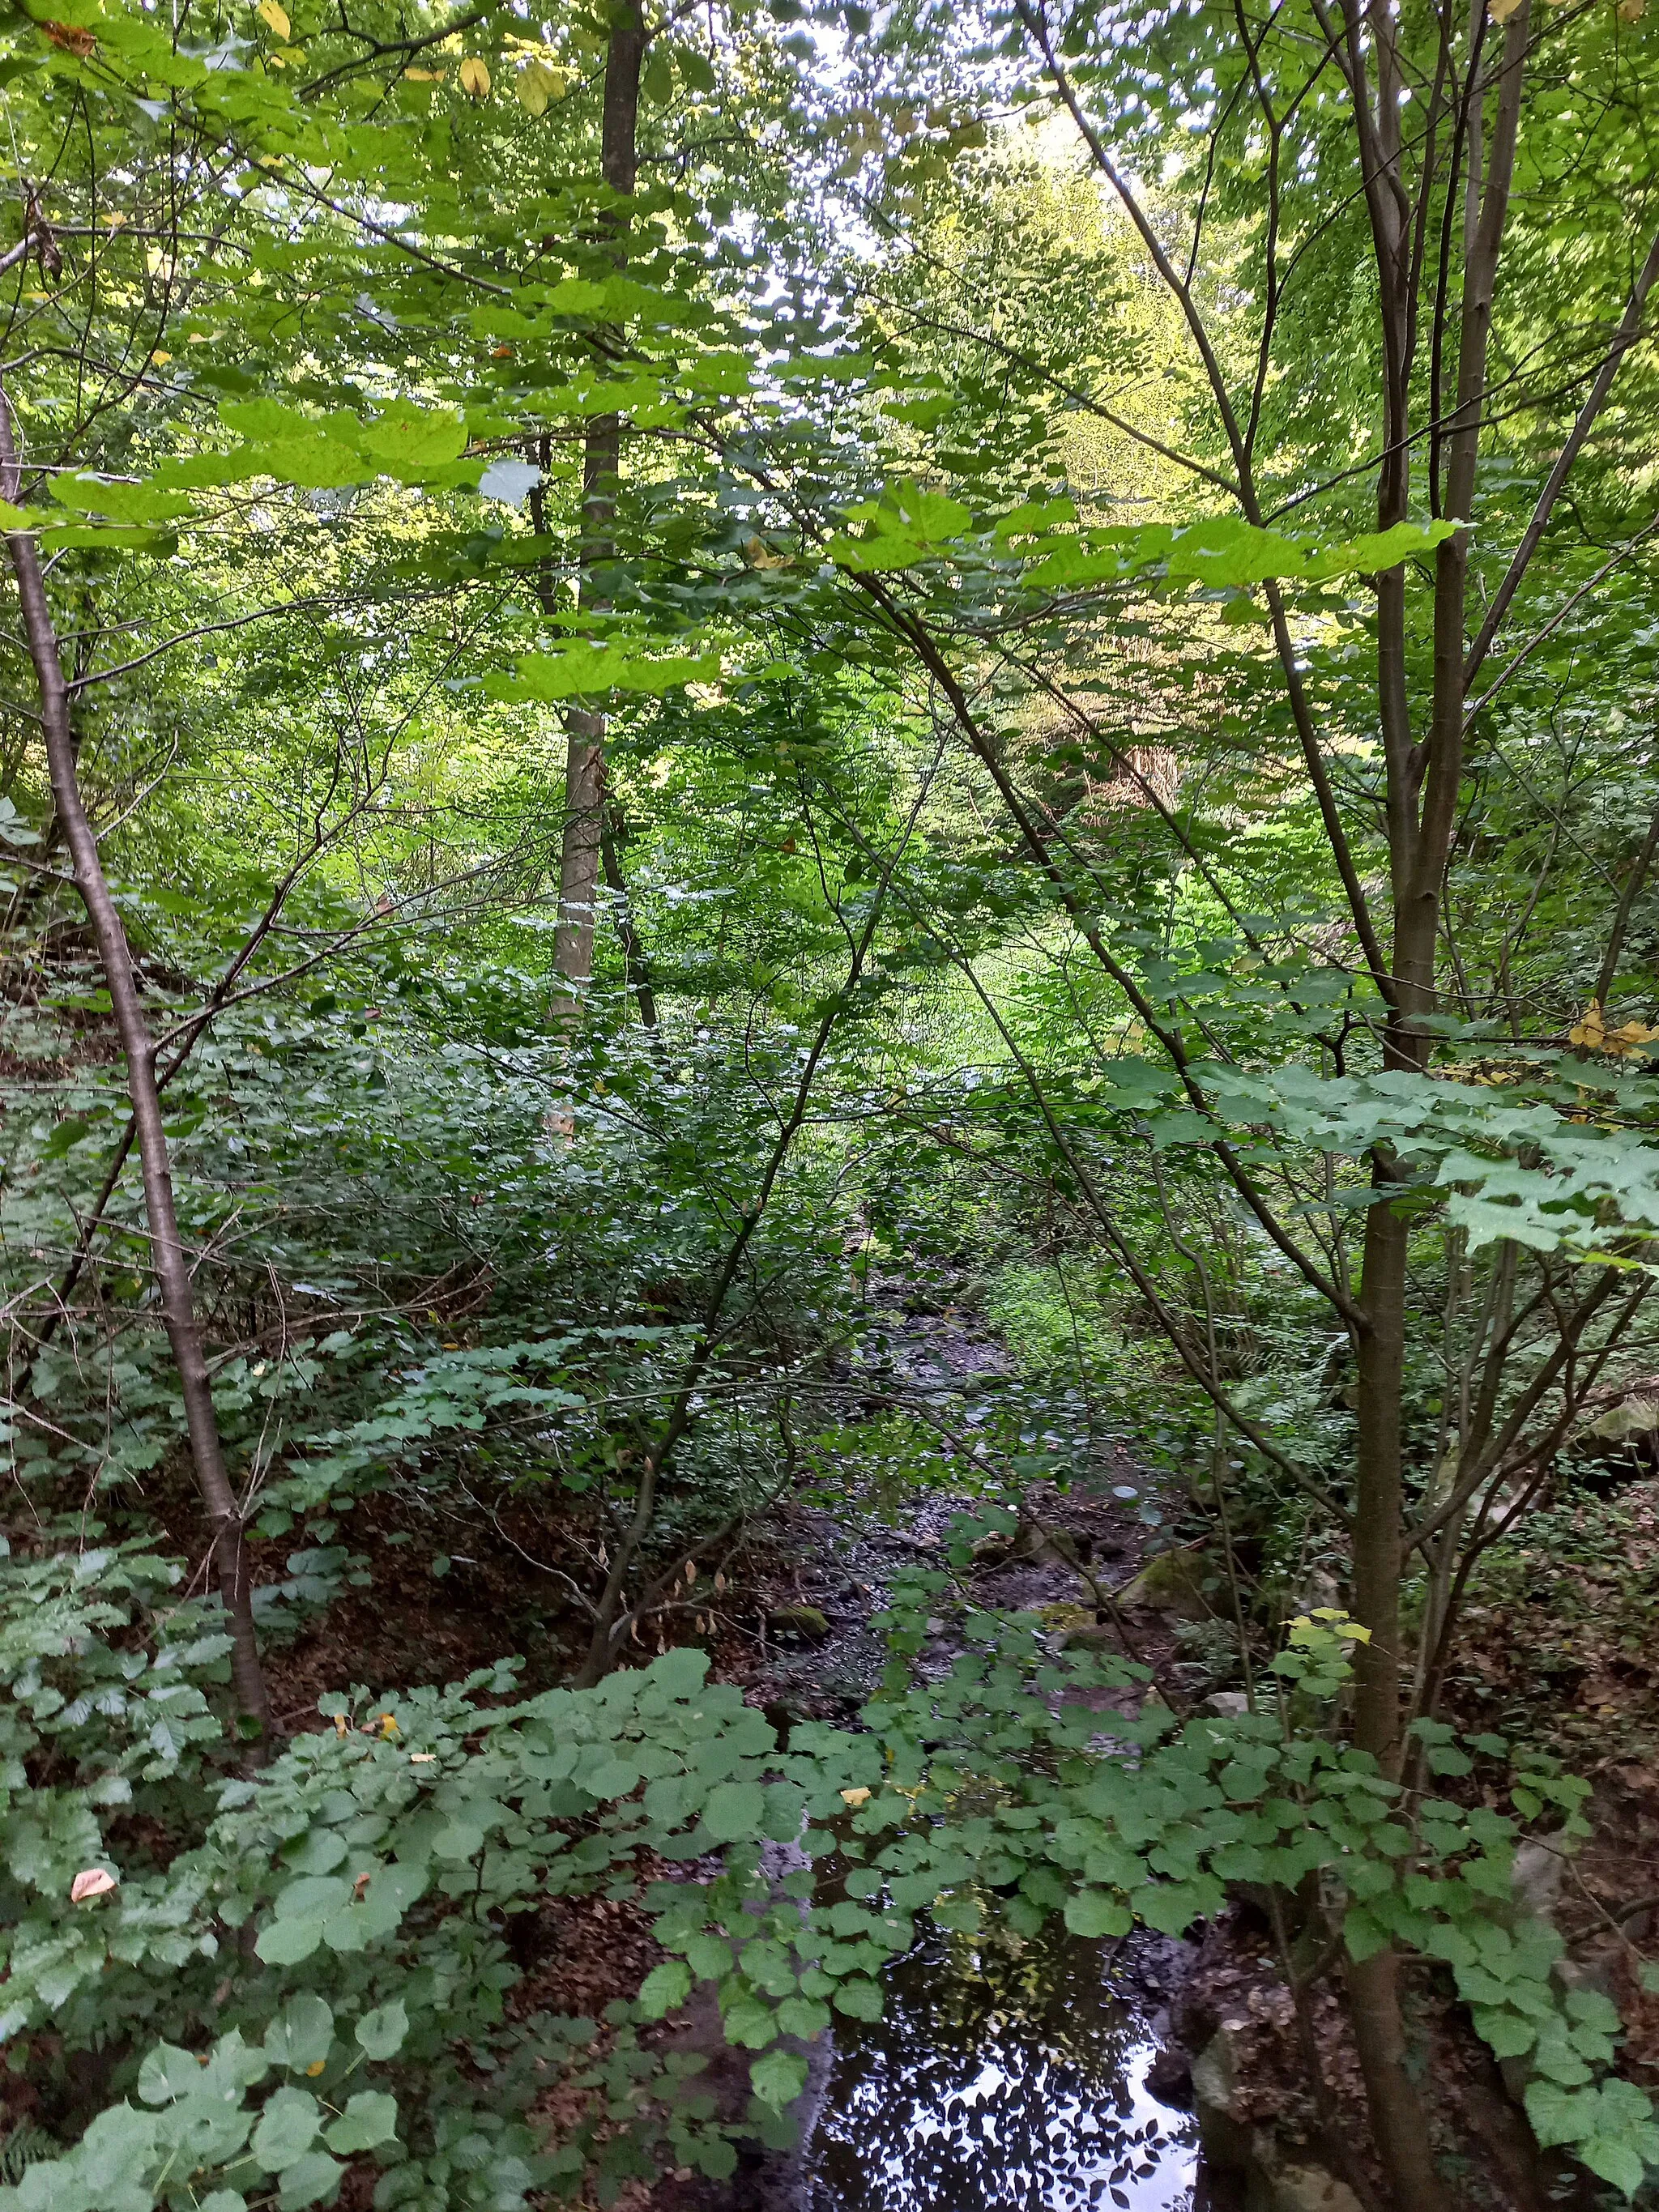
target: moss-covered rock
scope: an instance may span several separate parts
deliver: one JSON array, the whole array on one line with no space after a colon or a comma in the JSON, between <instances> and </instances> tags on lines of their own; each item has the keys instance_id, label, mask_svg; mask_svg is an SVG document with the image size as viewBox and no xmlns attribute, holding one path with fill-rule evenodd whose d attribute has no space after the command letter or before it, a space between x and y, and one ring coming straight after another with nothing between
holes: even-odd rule
<instances>
[{"instance_id":1,"label":"moss-covered rock","mask_svg":"<svg viewBox=\"0 0 1659 2212\"><path fill-rule=\"evenodd\" d=\"M823 1611L815 1607L804 1603L771 1610L767 1616L769 1628L775 1634L796 1634L816 1644L826 1641L830 1634L830 1624Z\"/></svg>"},{"instance_id":2,"label":"moss-covered rock","mask_svg":"<svg viewBox=\"0 0 1659 2212\"><path fill-rule=\"evenodd\" d=\"M1204 1563L1200 1556L1186 1550L1173 1550L1156 1554L1119 1595L1118 1602L1126 1608L1139 1608L1162 1612L1180 1620L1200 1620L1212 1617L1214 1610L1203 1592Z\"/></svg>"}]
</instances>

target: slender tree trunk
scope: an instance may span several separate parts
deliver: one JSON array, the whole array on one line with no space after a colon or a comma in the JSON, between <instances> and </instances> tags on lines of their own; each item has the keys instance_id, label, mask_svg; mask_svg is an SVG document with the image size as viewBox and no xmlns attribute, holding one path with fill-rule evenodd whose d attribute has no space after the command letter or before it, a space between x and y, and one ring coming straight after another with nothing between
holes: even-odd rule
<instances>
[{"instance_id":1,"label":"slender tree trunk","mask_svg":"<svg viewBox=\"0 0 1659 2212\"><path fill-rule=\"evenodd\" d=\"M615 902L614 921L623 957L626 976L635 994L642 1024L658 1051L662 1050L653 970L649 957L638 933L619 853L618 811L608 799L601 826L600 843L605 879Z\"/></svg>"},{"instance_id":2,"label":"slender tree trunk","mask_svg":"<svg viewBox=\"0 0 1659 2212\"><path fill-rule=\"evenodd\" d=\"M1655 808L1644 842L1622 889L1608 942L1593 994L1594 1002L1606 1012L1617 975L1632 914L1646 882L1659 844L1659 808Z\"/></svg>"},{"instance_id":3,"label":"slender tree trunk","mask_svg":"<svg viewBox=\"0 0 1659 2212\"><path fill-rule=\"evenodd\" d=\"M225 1465L188 1261L178 1226L169 1158L156 1079L155 1048L141 1002L124 925L111 894L79 789L70 693L34 538L22 532L7 534L6 545L17 584L25 635L36 676L54 805L97 945L126 1063L132 1115L141 1160L149 1241L167 1335L180 1380L193 1472L210 1528L217 1580L233 1643L231 1678L243 1721L267 1738L271 1717L254 1628L242 1520ZM6 500L16 504L21 478L9 403L0 392L0 482Z\"/></svg>"},{"instance_id":4,"label":"slender tree trunk","mask_svg":"<svg viewBox=\"0 0 1659 2212\"><path fill-rule=\"evenodd\" d=\"M1437 549L1432 676L1420 737L1412 718L1404 568L1378 577L1378 712L1383 750L1394 924L1383 1048L1388 1067L1421 1073L1431 1043L1420 1019L1435 1010L1439 909L1463 766L1468 536L1461 530ZM1358 1419L1352 1607L1370 1638L1358 1652L1354 1741L1393 1777L1402 1764L1400 1597L1403 1562L1403 1405L1409 1226L1388 1201L1395 1175L1391 1154L1380 1147L1373 1160L1373 1201L1366 1214L1358 1339ZM1388 451L1378 483L1378 527L1386 529L1409 514L1408 441L1416 321L1415 288L1407 254L1414 208L1403 182L1394 11L1373 7L1362 17L1359 0L1346 0L1349 81L1363 159L1380 289ZM1447 518L1466 521L1472 514L1493 305L1518 124L1529 0L1522 0L1504 38L1491 148L1483 143L1485 94L1477 85L1466 114L1462 167L1471 196L1458 319L1455 413L1444 436ZM1398 2212L1439 2212L1446 2191L1435 2170L1424 2106L1408 2066L1398 1954L1391 1946L1347 1967L1352 2016L1376 2142ZM1376 69L1375 106L1367 82L1368 65ZM1418 217L1427 221L1427 179Z\"/></svg>"},{"instance_id":5,"label":"slender tree trunk","mask_svg":"<svg viewBox=\"0 0 1659 2212\"><path fill-rule=\"evenodd\" d=\"M606 716L602 712L574 708L568 713L565 808L554 965L568 996L559 1011L568 1013L592 977L595 915L605 842ZM603 179L612 192L625 201L635 191L640 81L647 38L639 0L630 0L610 34L605 80L601 155ZM595 580L615 557L614 528L621 460L621 417L612 413L593 418L585 441L581 606L599 612L609 605L605 586ZM629 216L624 208L607 210L605 221L618 270L627 265Z\"/></svg>"},{"instance_id":6,"label":"slender tree trunk","mask_svg":"<svg viewBox=\"0 0 1659 2212\"><path fill-rule=\"evenodd\" d=\"M605 881L614 899L613 920L623 952L627 981L635 992L642 1023L658 1052L661 1050L659 1015L653 969L635 923L619 854L626 826L617 805L601 779L598 804L598 849ZM550 552L536 563L537 594L544 612L550 617L558 612L555 568ZM544 487L538 484L529 495L532 523L538 538L549 537ZM538 457L544 477L550 467L551 441L544 436L539 442ZM601 747L605 727L603 716L588 716L588 724L596 726ZM577 776L584 776L591 763L586 760L577 764ZM568 824L562 865L571 840ZM591 973L591 928L586 972ZM571 762L567 755L567 787L571 779ZM556 934L556 963L562 939ZM602 749L594 757L603 770ZM560 918L562 924L565 909L562 896ZM568 1003L555 1011L568 1014ZM570 855L574 876L575 856Z\"/></svg>"}]
</instances>

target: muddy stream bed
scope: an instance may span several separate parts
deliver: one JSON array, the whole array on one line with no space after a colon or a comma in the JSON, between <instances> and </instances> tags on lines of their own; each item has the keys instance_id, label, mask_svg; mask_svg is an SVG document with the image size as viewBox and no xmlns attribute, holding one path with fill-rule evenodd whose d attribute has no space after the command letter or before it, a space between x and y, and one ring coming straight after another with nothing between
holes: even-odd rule
<instances>
[{"instance_id":1,"label":"muddy stream bed","mask_svg":"<svg viewBox=\"0 0 1659 2212\"><path fill-rule=\"evenodd\" d=\"M734 2211L747 2200L776 2212L1171 2212L1219 2204L1204 2176L1182 2057L1169 2046L1167 2002L1189 1955L1186 1947L1143 1933L1123 1945L1073 1937L1054 1923L1030 1941L993 1928L971 1936L939 1930L922 1917L916 1947L887 1972L885 2013L874 2023L841 2020L813 2055L799 2152L754 2179L756 2189L718 2200ZM775 1655L763 1685L780 1705L825 1716L873 1688L884 1654L867 1624L896 1567L927 1562L964 1500L934 1497L890 1526L806 1516L795 1597L823 1614L828 1634ZM1146 1479L1109 1440L1082 1444L1063 1414L1036 1424L1030 1443L1066 1455L1074 1485L1064 1497L1042 1485L1043 1511L1082 1545L1103 1580L1118 1584L1133 1574L1151 1533L1138 1516ZM953 1422L970 1424L1006 1371L1001 1346L967 1319L946 1315L890 1321L881 1375L933 1397ZM975 1599L1009 1609L1076 1603L1085 1594L1073 1569L1042 1547L975 1576ZM923 1659L944 1668L957 1647L947 1617Z\"/></svg>"}]
</instances>

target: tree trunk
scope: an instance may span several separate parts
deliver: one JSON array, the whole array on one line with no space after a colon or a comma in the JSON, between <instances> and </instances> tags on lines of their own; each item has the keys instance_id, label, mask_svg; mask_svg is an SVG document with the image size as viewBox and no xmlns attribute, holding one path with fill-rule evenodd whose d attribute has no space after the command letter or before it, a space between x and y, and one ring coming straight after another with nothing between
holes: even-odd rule
<instances>
[{"instance_id":1,"label":"tree trunk","mask_svg":"<svg viewBox=\"0 0 1659 2212\"><path fill-rule=\"evenodd\" d=\"M8 533L6 544L17 583L24 629L39 687L42 724L55 807L100 954L127 1068L129 1093L141 1161L149 1239L167 1334L180 1378L193 1474L211 1530L217 1580L233 1643L231 1679L240 1713L261 1739L268 1736L271 1718L254 1627L242 1520L226 1468L186 1255L179 1233L155 1069L155 1048L140 1000L125 927L113 901L79 791L70 700L35 541L29 532ZM8 501L18 502L21 475L8 400L0 392L0 482Z\"/></svg>"},{"instance_id":2,"label":"tree trunk","mask_svg":"<svg viewBox=\"0 0 1659 2212\"><path fill-rule=\"evenodd\" d=\"M556 1012L568 1013L592 977L596 904L600 878L606 797L605 750L607 717L601 712L574 708L568 713L565 808L553 964L568 995ZM601 156L603 179L614 194L627 199L635 191L640 79L647 38L638 0L633 0L611 32L605 77ZM605 586L595 577L615 556L614 528L621 458L621 418L612 413L593 418L585 441L580 606L600 612L610 604ZM625 208L608 210L604 219L618 270L627 264L629 216Z\"/></svg>"}]
</instances>

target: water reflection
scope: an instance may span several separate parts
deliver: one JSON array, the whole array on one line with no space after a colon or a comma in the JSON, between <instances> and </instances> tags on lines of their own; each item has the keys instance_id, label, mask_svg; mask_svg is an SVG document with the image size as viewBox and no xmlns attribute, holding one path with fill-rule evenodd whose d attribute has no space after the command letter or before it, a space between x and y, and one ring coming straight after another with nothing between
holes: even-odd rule
<instances>
[{"instance_id":1,"label":"water reflection","mask_svg":"<svg viewBox=\"0 0 1659 2212\"><path fill-rule=\"evenodd\" d=\"M887 2011L878 2023L836 2021L835 2063L813 2136L804 2212L1182 2212L1193 2204L1198 2139L1190 2115L1164 2104L1145 2085L1157 2049L1134 2006L1112 1991L1109 1947L1055 1932L1024 1943L1006 1935L965 1937L933 1929L887 1978Z\"/></svg>"}]
</instances>

